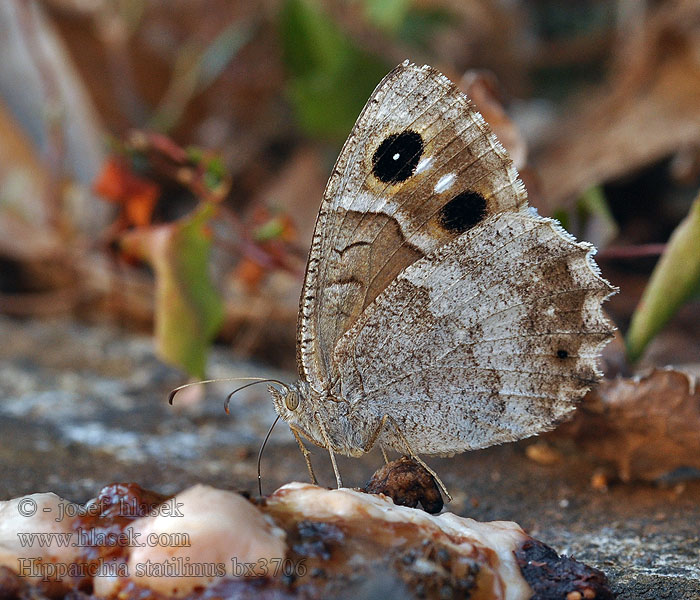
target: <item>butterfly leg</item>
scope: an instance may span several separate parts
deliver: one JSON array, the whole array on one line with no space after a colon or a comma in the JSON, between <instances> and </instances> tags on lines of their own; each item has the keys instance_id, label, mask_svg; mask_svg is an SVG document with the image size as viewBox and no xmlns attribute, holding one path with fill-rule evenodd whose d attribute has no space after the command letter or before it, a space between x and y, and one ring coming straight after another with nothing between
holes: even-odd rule
<instances>
[{"instance_id":1,"label":"butterfly leg","mask_svg":"<svg viewBox=\"0 0 700 600\"><path fill-rule=\"evenodd\" d=\"M317 480L314 473L310 459L310 454L304 445L302 440L299 434L294 427L289 426L298 444L306 462L307 468L309 472L311 479L312 484L317 485Z\"/></svg>"},{"instance_id":2,"label":"butterfly leg","mask_svg":"<svg viewBox=\"0 0 700 600\"><path fill-rule=\"evenodd\" d=\"M389 415L385 415L381 420L379 424L370 437L367 442L362 448L364 453L368 453L374 446L378 438L385 426ZM380 449L386 464L389 464L389 459L383 444L379 443Z\"/></svg>"},{"instance_id":3,"label":"butterfly leg","mask_svg":"<svg viewBox=\"0 0 700 600\"><path fill-rule=\"evenodd\" d=\"M383 445L381 443L380 445L380 449L382 453L383 457L385 461L385 464L387 464L390 462L387 455L386 451Z\"/></svg>"},{"instance_id":4,"label":"butterfly leg","mask_svg":"<svg viewBox=\"0 0 700 600\"><path fill-rule=\"evenodd\" d=\"M452 501L452 497L449 493L446 487L439 477L436 472L429 467L412 449L410 445L401 431L395 419L386 413L382 418L378 426L371 436L367 443L363 448L364 452L369 452L376 442L377 439L385 427L388 420L392 424L397 435L403 443L409 456L422 466L436 481L447 498L450 503ZM389 463L384 447L380 443L380 448L387 464Z\"/></svg>"},{"instance_id":5,"label":"butterfly leg","mask_svg":"<svg viewBox=\"0 0 700 600\"><path fill-rule=\"evenodd\" d=\"M329 453L331 462L333 467L337 482L337 487L339 488L343 487L341 478L336 462L335 456L333 451L332 446L322 421L318 415L318 413L315 413L315 417L321 433Z\"/></svg>"},{"instance_id":6,"label":"butterfly leg","mask_svg":"<svg viewBox=\"0 0 700 600\"><path fill-rule=\"evenodd\" d=\"M430 468L412 449L405 437L402 433L395 419L389 415L385 415L382 421L382 426L386 420L390 421L394 428L397 435L401 440L405 446L410 457L421 465L437 482L447 498L448 502L452 502L452 498L443 482L441 480L435 471Z\"/></svg>"}]
</instances>

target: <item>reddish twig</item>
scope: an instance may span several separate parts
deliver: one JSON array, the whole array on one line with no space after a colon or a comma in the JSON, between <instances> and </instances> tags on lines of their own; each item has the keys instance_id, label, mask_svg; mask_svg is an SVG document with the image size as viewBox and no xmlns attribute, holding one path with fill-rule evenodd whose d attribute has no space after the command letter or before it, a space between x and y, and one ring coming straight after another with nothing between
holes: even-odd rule
<instances>
[{"instance_id":1,"label":"reddish twig","mask_svg":"<svg viewBox=\"0 0 700 600\"><path fill-rule=\"evenodd\" d=\"M666 244L657 243L655 244L646 244L626 246L609 247L599 252L595 257L599 260L611 260L624 259L622 260L659 256L665 252Z\"/></svg>"}]
</instances>

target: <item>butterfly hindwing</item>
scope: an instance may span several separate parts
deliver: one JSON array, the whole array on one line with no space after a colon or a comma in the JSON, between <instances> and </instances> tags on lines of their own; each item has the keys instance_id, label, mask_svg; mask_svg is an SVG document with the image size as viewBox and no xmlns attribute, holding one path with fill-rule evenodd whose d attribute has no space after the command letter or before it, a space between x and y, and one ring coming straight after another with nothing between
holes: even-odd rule
<instances>
[{"instance_id":1,"label":"butterfly hindwing","mask_svg":"<svg viewBox=\"0 0 700 600\"><path fill-rule=\"evenodd\" d=\"M526 194L512 163L479 113L453 83L432 67L403 63L383 79L367 103L339 157L327 187L317 221L301 301L299 324L298 359L301 378L318 388L338 378L332 353L339 339L352 327L362 313L406 267L455 239L490 216L505 211L517 211L526 205Z\"/></svg>"},{"instance_id":2,"label":"butterfly hindwing","mask_svg":"<svg viewBox=\"0 0 700 600\"><path fill-rule=\"evenodd\" d=\"M602 312L601 302L615 290L599 274L591 258L592 246L576 242L553 221L525 213L507 212L495 215L405 269L360 317L337 345L334 358L340 373L342 395L371 422L389 413L415 451L431 454L459 452L525 437L550 428L567 415L599 375L595 363L600 350L613 331ZM387 431L383 442L402 451L406 448ZM391 357L391 368L387 368L387 357Z\"/></svg>"}]
</instances>

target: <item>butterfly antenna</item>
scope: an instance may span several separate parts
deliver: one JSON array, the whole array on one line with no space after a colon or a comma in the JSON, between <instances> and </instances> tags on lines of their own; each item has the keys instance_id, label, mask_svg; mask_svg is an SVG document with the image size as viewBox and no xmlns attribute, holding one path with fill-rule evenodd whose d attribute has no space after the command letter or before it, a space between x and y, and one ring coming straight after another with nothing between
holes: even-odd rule
<instances>
[{"instance_id":1,"label":"butterfly antenna","mask_svg":"<svg viewBox=\"0 0 700 600\"><path fill-rule=\"evenodd\" d=\"M285 389L288 387L282 382L278 380L274 379L258 379L250 383L244 385L234 390L228 394L225 400L224 405L225 414L229 414L229 407L232 396L236 393L246 388L259 383L269 382L270 383L275 383L281 386Z\"/></svg>"},{"instance_id":2,"label":"butterfly antenna","mask_svg":"<svg viewBox=\"0 0 700 600\"><path fill-rule=\"evenodd\" d=\"M267 382L271 381L285 385L278 381L263 378L251 377L238 377L234 378L220 378L187 383L172 389L168 396L168 403L172 406L175 395L180 391L191 386L222 382L251 380L255 382Z\"/></svg>"}]
</instances>

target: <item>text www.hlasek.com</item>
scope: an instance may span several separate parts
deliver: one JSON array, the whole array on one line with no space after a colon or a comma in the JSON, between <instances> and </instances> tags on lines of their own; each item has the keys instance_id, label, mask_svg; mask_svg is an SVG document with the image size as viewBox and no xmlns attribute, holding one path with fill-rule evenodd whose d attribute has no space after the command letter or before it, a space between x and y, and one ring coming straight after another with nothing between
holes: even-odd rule
<instances>
[{"instance_id":1,"label":"text www.hlasek.com","mask_svg":"<svg viewBox=\"0 0 700 600\"><path fill-rule=\"evenodd\" d=\"M119 547L191 547L190 535L184 532L180 533L150 533L143 538L141 532L135 531L131 528L127 528L121 533L97 531L90 529L86 529L79 528L74 532L32 533L28 532L16 533L21 547L26 548L37 547L41 548L58 547L62 548L75 547L92 547L96 546Z\"/></svg>"}]
</instances>

